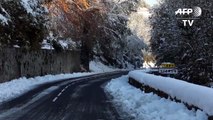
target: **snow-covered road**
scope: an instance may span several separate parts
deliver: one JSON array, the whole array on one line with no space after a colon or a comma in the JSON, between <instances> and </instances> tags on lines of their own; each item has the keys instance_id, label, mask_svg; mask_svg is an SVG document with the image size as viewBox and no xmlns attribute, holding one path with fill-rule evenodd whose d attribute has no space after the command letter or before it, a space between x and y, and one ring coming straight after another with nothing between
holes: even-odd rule
<instances>
[{"instance_id":1,"label":"snow-covered road","mask_svg":"<svg viewBox=\"0 0 213 120\"><path fill-rule=\"evenodd\" d=\"M106 95L102 86L107 82L114 78L120 77L120 76L128 73L124 71L119 71L117 72L105 73L92 75L78 78L69 79L65 81L56 82L47 86L42 85L35 89L21 96L10 101L0 105L0 120L120 120L120 116L117 112L113 105L110 101L111 101Z\"/></svg>"},{"instance_id":2,"label":"snow-covered road","mask_svg":"<svg viewBox=\"0 0 213 120\"><path fill-rule=\"evenodd\" d=\"M15 98L33 89L39 85L48 83L53 82L60 81L66 79L91 75L99 73L110 72L118 70L118 69L111 68L105 65L100 62L91 61L90 64L90 70L91 72L85 73L87 72L81 73L75 73L65 74L53 75L39 76L32 78L28 78L24 77L17 79L12 80L8 82L2 83L0 83L0 103L4 102L13 98Z\"/></svg>"},{"instance_id":3,"label":"snow-covered road","mask_svg":"<svg viewBox=\"0 0 213 120\"><path fill-rule=\"evenodd\" d=\"M86 105L91 103L86 103L88 100L93 103L97 108L96 102L101 104L104 96L104 100L108 99L100 86L110 79L110 77L102 76L104 77L95 78L89 77L96 73L75 73L73 74L49 75L41 77L29 78L22 78L14 80L4 83L0 84L0 103L4 102L5 106L0 106L0 118L7 118L12 114L20 113L19 111L25 110L26 115L29 114L29 111L34 112L34 107L42 110L36 114L31 114L28 116L31 120L34 115L34 119L41 115L45 115L49 119L53 119L52 117L48 117L49 112L50 114L49 108L53 109L57 111L58 106L68 107L74 103L78 97L78 101L79 107L74 105L76 109L78 108L83 110L88 107L94 107L92 103L91 106ZM105 92L113 96L113 99L107 102L113 103L117 107L116 110L121 112L116 113L113 106L108 104L107 103L105 107L101 107L104 111L110 113L110 115L117 114L113 119L117 119L119 114L126 113L128 118L134 118L134 120L207 120L208 116L203 112L199 110L189 110L181 103L177 103L167 99L161 98L156 95L152 93L145 93L138 89L132 86L128 82L128 76L124 76L111 80L105 87ZM71 78L75 79L75 77L81 77L83 76L88 76L87 80L88 79L94 79L94 82L74 82ZM80 120L86 117L79 118L74 115L75 109L73 113L66 118L75 117ZM94 118L98 117L95 114L102 110L94 110L94 116L89 116ZM24 117L19 115L13 118L14 120ZM104 113L102 117L107 119L111 119L113 118L108 118ZM5 101L18 97L19 98L8 102ZM82 97L86 99L82 101L79 101ZM39 105L45 103L43 107L39 107ZM58 118L64 117L56 115L55 117ZM81 95L82 88L85 93ZM63 81L66 79L70 79L71 81L68 80L67 82ZM71 103L66 101L75 100ZM106 106L111 107L104 110ZM21 96L24 92L27 95ZM94 95L91 99L89 95ZM98 102L96 98L101 98ZM86 116L88 111L84 111ZM85 105L80 105L84 102L85 102ZM64 107L59 109L63 111ZM7 109L7 112L4 112L4 109ZM18 111L16 106L19 106ZM45 114L44 110L48 111ZM120 115L124 118L125 118L124 115ZM65 96L70 96L68 98ZM56 102L58 104L55 106ZM38 92L39 94L35 93Z\"/></svg>"}]
</instances>

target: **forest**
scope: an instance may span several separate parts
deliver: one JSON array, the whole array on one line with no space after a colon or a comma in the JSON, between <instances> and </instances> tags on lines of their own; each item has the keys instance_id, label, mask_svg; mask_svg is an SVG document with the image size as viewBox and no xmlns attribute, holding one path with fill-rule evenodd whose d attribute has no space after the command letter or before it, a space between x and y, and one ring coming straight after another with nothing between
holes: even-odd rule
<instances>
[{"instance_id":1,"label":"forest","mask_svg":"<svg viewBox=\"0 0 213 120\"><path fill-rule=\"evenodd\" d=\"M52 48L59 52L65 50L81 50L82 55L82 64L86 64L88 60L97 59L105 64L120 68L139 68L143 63L143 55L141 51L142 49L146 48L142 38L139 38L128 26L128 16L139 7L146 7L145 2L136 0L127 1L105 0L100 1L92 0L39 0L41 1L33 0L23 0L11 1L1 0L0 9L0 13L2 20L0 26L0 47L19 47L24 49L33 50L41 49L43 47L52 49Z\"/></svg>"},{"instance_id":2,"label":"forest","mask_svg":"<svg viewBox=\"0 0 213 120\"><path fill-rule=\"evenodd\" d=\"M179 72L179 78L198 84L206 84L213 79L213 70L212 66L213 62L213 36L212 38L213 32L213 3L209 0L202 0L204 1L196 0L189 1L181 0L164 0L159 6L153 9L153 13L151 19L151 24L152 28L151 33L150 45L153 53L156 57L157 64L164 62L172 62L176 64L178 68ZM194 21L194 26L184 26L181 20L177 19L175 12L180 8L192 8L194 7L198 7L202 8L202 15L198 19Z\"/></svg>"},{"instance_id":3,"label":"forest","mask_svg":"<svg viewBox=\"0 0 213 120\"><path fill-rule=\"evenodd\" d=\"M88 61L97 60L109 66L125 69L137 69L143 67L143 63L147 61L156 62L156 65L160 65L163 62L170 62L175 63L179 71L178 78L198 84L206 84L212 81L213 75L212 69L213 59L213 41L212 37L213 33L213 3L209 0L195 0L191 1L177 0L160 0L158 4L152 7L142 0L18 0L14 1L8 0L0 0L0 47L16 47L28 50L49 49L53 49L59 52L67 50L81 50L81 61L84 66L88 66ZM184 26L174 13L180 8L192 8L197 6L202 8L202 15L194 22L193 26ZM145 11L140 11L145 9L148 9L148 15L144 15Z\"/></svg>"}]
</instances>

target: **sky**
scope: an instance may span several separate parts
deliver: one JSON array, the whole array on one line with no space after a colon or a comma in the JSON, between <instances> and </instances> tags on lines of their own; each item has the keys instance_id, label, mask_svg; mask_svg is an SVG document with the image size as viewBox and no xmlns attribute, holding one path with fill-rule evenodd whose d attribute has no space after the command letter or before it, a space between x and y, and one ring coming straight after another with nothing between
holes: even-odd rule
<instances>
[{"instance_id":1,"label":"sky","mask_svg":"<svg viewBox=\"0 0 213 120\"><path fill-rule=\"evenodd\" d=\"M147 2L150 6L154 6L152 5L157 4L157 0L145 0L145 2Z\"/></svg>"}]
</instances>

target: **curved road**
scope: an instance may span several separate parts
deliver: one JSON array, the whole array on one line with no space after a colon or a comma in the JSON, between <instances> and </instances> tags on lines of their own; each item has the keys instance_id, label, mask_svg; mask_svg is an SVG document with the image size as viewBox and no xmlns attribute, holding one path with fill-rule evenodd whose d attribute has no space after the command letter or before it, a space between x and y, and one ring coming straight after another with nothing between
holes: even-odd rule
<instances>
[{"instance_id":1,"label":"curved road","mask_svg":"<svg viewBox=\"0 0 213 120\"><path fill-rule=\"evenodd\" d=\"M119 77L122 75L127 74L127 72L114 72L110 73L100 74L64 80L60 82L55 82L42 85L37 87L36 89L32 90L17 98L0 105L0 120L121 120L122 118L118 113L113 105L110 101L103 89L103 85L107 83L111 79Z\"/></svg>"}]
</instances>

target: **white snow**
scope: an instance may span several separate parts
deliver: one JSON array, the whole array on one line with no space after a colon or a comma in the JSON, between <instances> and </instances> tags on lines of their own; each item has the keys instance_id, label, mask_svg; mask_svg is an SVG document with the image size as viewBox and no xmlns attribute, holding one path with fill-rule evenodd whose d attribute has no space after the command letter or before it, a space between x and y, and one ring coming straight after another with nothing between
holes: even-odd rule
<instances>
[{"instance_id":1,"label":"white snow","mask_svg":"<svg viewBox=\"0 0 213 120\"><path fill-rule=\"evenodd\" d=\"M77 48L78 45L76 44L79 44L71 39L59 39L58 41L57 39L57 43L65 50L69 50L67 49L71 50ZM50 33L48 37L46 38L48 39L43 40L41 49L52 50L54 50L52 43L53 40L58 38L54 38L53 33Z\"/></svg>"},{"instance_id":2,"label":"white snow","mask_svg":"<svg viewBox=\"0 0 213 120\"><path fill-rule=\"evenodd\" d=\"M59 43L63 48L64 49L68 49L69 45L70 44L72 44L68 41L70 40L60 40L58 41Z\"/></svg>"},{"instance_id":3,"label":"white snow","mask_svg":"<svg viewBox=\"0 0 213 120\"><path fill-rule=\"evenodd\" d=\"M109 92L113 97L113 103L114 103L121 109L131 115L134 119L135 120L208 120L207 115L203 112L199 110L196 111L192 110L191 111L186 108L183 103L177 103L167 99L161 98L156 95L152 93L145 93L138 89L128 84L128 76L124 76L113 80L107 84L105 88L107 92Z\"/></svg>"},{"instance_id":4,"label":"white snow","mask_svg":"<svg viewBox=\"0 0 213 120\"><path fill-rule=\"evenodd\" d=\"M20 48L20 46L18 45L13 45L14 48Z\"/></svg>"},{"instance_id":5,"label":"white snow","mask_svg":"<svg viewBox=\"0 0 213 120\"><path fill-rule=\"evenodd\" d=\"M41 49L48 50L54 50L53 46L51 45L52 44L47 41L47 40L43 40Z\"/></svg>"},{"instance_id":6,"label":"white snow","mask_svg":"<svg viewBox=\"0 0 213 120\"><path fill-rule=\"evenodd\" d=\"M155 67L155 63L153 62L146 62L146 60L143 64L143 67L146 68L154 68Z\"/></svg>"},{"instance_id":7,"label":"white snow","mask_svg":"<svg viewBox=\"0 0 213 120\"><path fill-rule=\"evenodd\" d=\"M4 24L8 24L8 19L6 17L1 14L0 15L0 23Z\"/></svg>"},{"instance_id":8,"label":"white snow","mask_svg":"<svg viewBox=\"0 0 213 120\"><path fill-rule=\"evenodd\" d=\"M27 11L29 13L33 14L33 9L32 9L30 4L30 0L22 0L21 3L23 6Z\"/></svg>"},{"instance_id":9,"label":"white snow","mask_svg":"<svg viewBox=\"0 0 213 120\"><path fill-rule=\"evenodd\" d=\"M89 66L90 71L95 72L110 72L118 70L119 69L115 69L111 67L107 66L100 62L96 61L90 61Z\"/></svg>"},{"instance_id":10,"label":"white snow","mask_svg":"<svg viewBox=\"0 0 213 120\"><path fill-rule=\"evenodd\" d=\"M4 25L8 25L8 21L10 21L10 16L4 8L0 5L0 11L4 12L3 13L2 15L0 12L0 23ZM4 14L6 15L3 15Z\"/></svg>"},{"instance_id":11,"label":"white snow","mask_svg":"<svg viewBox=\"0 0 213 120\"><path fill-rule=\"evenodd\" d=\"M39 10L37 8L38 4L38 0L21 0L21 2L22 6L26 9L27 13L32 14L34 16L38 15L39 14L37 10Z\"/></svg>"},{"instance_id":12,"label":"white snow","mask_svg":"<svg viewBox=\"0 0 213 120\"><path fill-rule=\"evenodd\" d=\"M33 78L30 78L28 79L24 77L19 79L15 79L11 81L3 83L0 84L0 103L1 103L8 100L16 97L19 96L24 93L28 91L33 89L34 88L38 85L40 85L46 83L57 81L59 81L63 79L78 77L83 76L94 74L95 73L75 73L71 74L67 74L53 75L48 75L41 77L41 76Z\"/></svg>"},{"instance_id":13,"label":"white snow","mask_svg":"<svg viewBox=\"0 0 213 120\"><path fill-rule=\"evenodd\" d=\"M146 3L152 7L155 5L158 5L159 3L159 1L157 0L145 0Z\"/></svg>"},{"instance_id":14,"label":"white snow","mask_svg":"<svg viewBox=\"0 0 213 120\"><path fill-rule=\"evenodd\" d=\"M54 48L50 45L43 45L41 48L41 49L46 50L54 50Z\"/></svg>"},{"instance_id":15,"label":"white snow","mask_svg":"<svg viewBox=\"0 0 213 120\"><path fill-rule=\"evenodd\" d=\"M213 115L213 89L211 88L206 87L193 84L183 81L172 78L166 77L157 76L149 74L139 71L133 71L129 73L129 76L142 83L151 87L162 91L170 95L170 96L174 98L174 97L182 101L183 102L190 104L188 105L192 105L196 106L201 109L210 116Z\"/></svg>"}]
</instances>

